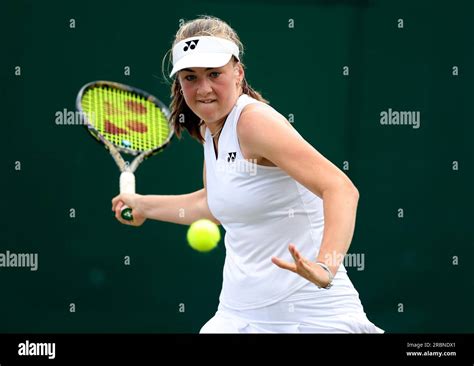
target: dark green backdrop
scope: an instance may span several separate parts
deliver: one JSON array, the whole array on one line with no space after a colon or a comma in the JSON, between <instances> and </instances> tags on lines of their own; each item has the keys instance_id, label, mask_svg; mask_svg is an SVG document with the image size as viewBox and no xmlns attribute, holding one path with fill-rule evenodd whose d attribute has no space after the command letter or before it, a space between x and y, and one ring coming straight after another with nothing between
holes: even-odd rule
<instances>
[{"instance_id":1,"label":"dark green backdrop","mask_svg":"<svg viewBox=\"0 0 474 366\"><path fill-rule=\"evenodd\" d=\"M388 332L473 332L473 202L473 49L474 7L471 1L293 1L192 1L168 2L150 1L146 8L138 2L108 1L31 2L8 0L1 11L2 56L0 65L3 137L1 163L2 180L1 252L39 253L39 271L22 268L0 268L0 332L197 332L216 310L222 277L224 246L206 255L195 252L185 243L186 226L150 221L140 228L127 227L116 222L110 210L110 199L117 194L119 173L110 156L90 138L82 126L56 125L55 112L65 109L73 111L76 93L84 83L98 79L119 81L142 88L169 102L170 87L162 78L161 62L182 19L189 20L202 13L221 17L237 30L246 48L247 79L285 116L294 115L294 127L322 153L342 169L346 160L350 165L346 172L361 192L357 225L350 252L365 255L365 269L347 268L370 319ZM137 173L137 190L144 194L181 194L202 188L202 147L187 136L141 166ZM421 112L421 127L380 125L380 112L389 110ZM21 75L15 75L15 66L21 66ZM124 75L124 67L130 66L130 76ZM343 66L349 66L349 75L343 75ZM130 265L124 265L124 256L130 256ZM458 75L453 75L453 66L458 66Z\"/></svg>"}]
</instances>

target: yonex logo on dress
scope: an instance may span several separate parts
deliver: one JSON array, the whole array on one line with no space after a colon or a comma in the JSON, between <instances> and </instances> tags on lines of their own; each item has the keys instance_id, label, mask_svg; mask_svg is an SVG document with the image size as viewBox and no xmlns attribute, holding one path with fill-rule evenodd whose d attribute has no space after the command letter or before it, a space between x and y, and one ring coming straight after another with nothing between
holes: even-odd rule
<instances>
[{"instance_id":1,"label":"yonex logo on dress","mask_svg":"<svg viewBox=\"0 0 474 366\"><path fill-rule=\"evenodd\" d=\"M185 52L189 50L189 49L194 50L196 47L199 41L198 39L194 40L193 40L185 42L186 44L186 45L183 49Z\"/></svg>"},{"instance_id":2,"label":"yonex logo on dress","mask_svg":"<svg viewBox=\"0 0 474 366\"><path fill-rule=\"evenodd\" d=\"M230 152L228 153L227 162L234 162L236 157L236 152Z\"/></svg>"}]
</instances>

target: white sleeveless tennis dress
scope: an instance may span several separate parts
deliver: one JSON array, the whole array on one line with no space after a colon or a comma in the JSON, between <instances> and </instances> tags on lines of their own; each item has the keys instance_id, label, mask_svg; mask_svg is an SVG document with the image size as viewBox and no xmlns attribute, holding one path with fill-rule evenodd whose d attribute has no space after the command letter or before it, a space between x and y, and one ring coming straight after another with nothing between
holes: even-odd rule
<instances>
[{"instance_id":1,"label":"white sleeveless tennis dress","mask_svg":"<svg viewBox=\"0 0 474 366\"><path fill-rule=\"evenodd\" d=\"M223 283L216 315L203 326L200 333L299 332L324 333L336 332L383 333L381 329L372 324L365 315L358 294L347 275L345 267L341 265L329 290L322 289L298 275L278 267L271 262L271 257L276 256L288 261L293 262L287 246L292 242L304 256L314 260L319 250L324 227L323 204L321 199L296 181L279 168L257 165L244 159L239 144L237 133L237 125L242 109L248 104L260 102L243 93L239 98L226 120L218 141L218 158L215 153L213 140L207 128L205 135L204 154L206 166L207 199L210 211L220 221L226 232L225 239L226 256L223 273Z\"/></svg>"}]
</instances>

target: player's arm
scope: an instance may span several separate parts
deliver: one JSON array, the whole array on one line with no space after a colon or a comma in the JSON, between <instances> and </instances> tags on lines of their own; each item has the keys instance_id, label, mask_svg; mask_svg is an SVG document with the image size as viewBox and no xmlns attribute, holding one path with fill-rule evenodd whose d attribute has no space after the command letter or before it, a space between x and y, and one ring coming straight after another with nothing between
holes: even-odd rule
<instances>
[{"instance_id":1,"label":"player's arm","mask_svg":"<svg viewBox=\"0 0 474 366\"><path fill-rule=\"evenodd\" d=\"M148 218L162 221L166 221L181 224L189 225L199 219L207 219L219 225L220 223L212 214L209 209L207 200L206 177L206 166L204 160L203 167L203 182L204 188L198 191L186 195L170 196L143 196L142 200L144 201L143 206L145 210L144 214ZM201 135L205 138L205 125L201 125Z\"/></svg>"},{"instance_id":2,"label":"player's arm","mask_svg":"<svg viewBox=\"0 0 474 366\"><path fill-rule=\"evenodd\" d=\"M121 194L115 197L112 201L112 209L115 213L117 219L122 223L134 226L140 226L146 219L150 219L178 224L189 225L199 219L208 219L217 224L221 223L211 214L207 201L205 163L203 169L203 180L204 188L191 193L179 195L149 195L127 194ZM120 213L121 208L124 204L133 208L133 215L136 219L133 222L122 220Z\"/></svg>"},{"instance_id":3,"label":"player's arm","mask_svg":"<svg viewBox=\"0 0 474 366\"><path fill-rule=\"evenodd\" d=\"M324 201L324 208L325 226L320 250L316 260L326 263L334 275L350 245L354 230L359 193L355 186L345 174L304 140L282 115L264 105L253 104L246 107L242 113L238 125L238 137L243 148L254 156L262 157L272 162Z\"/></svg>"},{"instance_id":4,"label":"player's arm","mask_svg":"<svg viewBox=\"0 0 474 366\"><path fill-rule=\"evenodd\" d=\"M120 222L134 226L140 226L146 219L150 219L178 224L189 225L199 219L206 218L218 224L220 223L214 218L209 209L207 203L207 196L205 188L188 194L176 195L149 195L127 194L121 194L115 197L112 201L112 209L115 213L117 218ZM131 222L121 219L120 210L124 204L133 208L133 216L138 219Z\"/></svg>"},{"instance_id":5,"label":"player's arm","mask_svg":"<svg viewBox=\"0 0 474 366\"><path fill-rule=\"evenodd\" d=\"M149 195L137 197L137 203L134 209L140 210L144 218L180 224L189 225L199 219L205 218L218 223L216 219L212 215L208 208L205 188L188 194L178 195Z\"/></svg>"}]
</instances>

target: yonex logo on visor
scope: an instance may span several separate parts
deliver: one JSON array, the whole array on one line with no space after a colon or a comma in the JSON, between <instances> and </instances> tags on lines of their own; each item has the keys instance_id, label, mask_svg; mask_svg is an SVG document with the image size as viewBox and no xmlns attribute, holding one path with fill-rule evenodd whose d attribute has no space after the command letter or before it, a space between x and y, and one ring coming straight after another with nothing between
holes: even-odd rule
<instances>
[{"instance_id":1,"label":"yonex logo on visor","mask_svg":"<svg viewBox=\"0 0 474 366\"><path fill-rule=\"evenodd\" d=\"M197 40L188 41L184 42L186 43L186 45L183 49L184 52L188 51L188 49L194 50L196 47L199 41L199 39L195 39Z\"/></svg>"},{"instance_id":2,"label":"yonex logo on visor","mask_svg":"<svg viewBox=\"0 0 474 366\"><path fill-rule=\"evenodd\" d=\"M233 41L219 37L209 36L195 36L179 41L173 48L173 69L170 76L181 70L186 68L199 67L214 68L221 67L227 64L233 56L240 61L239 54L239 47Z\"/></svg>"}]
</instances>

